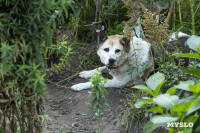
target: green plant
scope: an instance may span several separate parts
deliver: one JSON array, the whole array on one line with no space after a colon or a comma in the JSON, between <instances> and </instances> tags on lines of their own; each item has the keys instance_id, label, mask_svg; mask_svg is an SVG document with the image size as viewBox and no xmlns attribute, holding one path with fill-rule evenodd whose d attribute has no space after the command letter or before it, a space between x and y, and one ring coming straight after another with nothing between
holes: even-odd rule
<instances>
[{"instance_id":1,"label":"green plant","mask_svg":"<svg viewBox=\"0 0 200 133\"><path fill-rule=\"evenodd\" d=\"M196 84L195 85L193 81L192 83L194 84L190 84L192 82L182 82L178 85L171 88L164 94L159 94L159 91L165 81L165 76L161 73L157 73L149 77L147 81L147 86L141 85L137 85L132 88L134 88L139 89L148 93L154 97L150 98L146 98L144 97L138 101L135 105L136 106L140 108L146 104L152 104L155 106L149 109L148 108L148 112L152 112L157 113L162 115L155 115L151 117L149 122L147 122L143 130L143 132L148 133L150 133L157 128L161 126L166 128L170 133L177 131L184 131L188 133L195 132L199 132L199 126L195 124L199 119L200 103L200 97L198 96L200 93L200 81ZM177 95L174 95L177 89L176 88L180 89L183 87L184 89L191 90L194 94L194 96L183 98L180 99ZM172 123L181 124L186 123L187 126L190 122L191 123L195 126L192 128L188 128L182 125L183 126L173 126L173 124L172 125L172 127L168 126ZM184 85L188 84L187 86Z\"/></svg>"},{"instance_id":2,"label":"green plant","mask_svg":"<svg viewBox=\"0 0 200 133\"><path fill-rule=\"evenodd\" d=\"M57 56L57 58L60 54L61 56L59 57L59 61L61 61L57 64L52 64L51 68L50 69L50 70L55 72L58 73L67 65L69 60L71 60L70 56L69 55L71 54L72 48L69 46L67 46L67 41L61 41L61 42L56 44L52 44L50 47L46 47L46 53L48 56L49 57L54 54L57 54L53 56Z\"/></svg>"},{"instance_id":3,"label":"green plant","mask_svg":"<svg viewBox=\"0 0 200 133\"><path fill-rule=\"evenodd\" d=\"M141 107L146 104L153 104L156 106L154 107L149 109L148 112L152 112L162 114L160 115L156 115L150 118L150 120L145 126L143 131L146 133L147 132L151 132L155 129L161 126L165 127L170 132L175 132L175 131L191 133L194 132L199 132L200 130L199 121L200 121L199 117L200 113L200 77L199 72L200 74L200 69L197 67L193 69L183 69L180 71L185 72L191 74L199 78L196 80L189 80L182 82L167 90L168 91L164 94L159 94L159 91L165 81L165 76L161 73L157 73L149 77L146 83L147 85L148 86L141 85L137 85L132 88L134 88L139 89L148 93L154 97L150 98L143 98L138 101L135 105ZM200 60L200 37L196 36L191 36L186 42L189 47L194 50L198 52L199 53L192 53L176 54L172 55L175 56L193 58ZM193 95L186 97L180 98L179 96L175 95L174 95L177 90L178 89L182 89L180 90L188 91L193 93ZM187 128L189 124L193 125L188 128ZM175 126L172 125L175 124Z\"/></svg>"},{"instance_id":4,"label":"green plant","mask_svg":"<svg viewBox=\"0 0 200 133\"><path fill-rule=\"evenodd\" d=\"M144 106L138 110L138 107L137 107L133 104L136 103L138 99L142 96L146 96L146 94L135 91L137 92L133 92L130 94L128 94L127 99L125 103L125 109L124 107L123 111L119 111L117 112L118 116L119 117L115 118L115 122L114 125L118 124L119 125L124 125L126 129L127 132L132 132L134 129L139 128L137 129L142 130L143 120L144 122L147 118L148 120L148 112L147 114L145 110L149 107L144 107Z\"/></svg>"},{"instance_id":5,"label":"green plant","mask_svg":"<svg viewBox=\"0 0 200 133\"><path fill-rule=\"evenodd\" d=\"M123 34L124 22L120 23L121 24L114 23L114 26L109 27L106 31L107 33L107 35L112 35L119 34Z\"/></svg>"},{"instance_id":6,"label":"green plant","mask_svg":"<svg viewBox=\"0 0 200 133\"><path fill-rule=\"evenodd\" d=\"M161 90L163 92L167 91L165 89L167 89L176 84L178 84L179 81L184 81L190 79L191 79L191 80L195 78L195 77L189 74L182 72L181 69L182 66L180 65L176 65L178 64L174 61L170 62L171 61L167 61L164 63L159 63L159 66L158 71L164 74L166 78L167 79L165 84L163 86L164 89ZM181 93L180 94L181 96Z\"/></svg>"},{"instance_id":7,"label":"green plant","mask_svg":"<svg viewBox=\"0 0 200 133\"><path fill-rule=\"evenodd\" d=\"M105 110L105 106L109 106L109 104L105 102L105 95L107 92L104 87L104 86L108 79L104 79L101 74L101 73L96 72L94 76L91 77L90 82L92 83L91 88L91 96L90 94L91 99L90 102L92 106L92 112L93 116L97 117L99 120L99 132L101 132L100 128L101 120L106 118Z\"/></svg>"},{"instance_id":8,"label":"green plant","mask_svg":"<svg viewBox=\"0 0 200 133\"><path fill-rule=\"evenodd\" d=\"M200 37L199 37L195 35L194 35L189 38L188 39L186 43L190 48L197 52L198 53L189 53L177 54L173 54L173 56L184 57L189 58L193 58L199 60L200 60ZM199 74L200 68L198 67L199 65L198 63L197 67L193 68L186 69L186 68L181 69L182 72L188 73L193 75L199 78L200 78L200 72Z\"/></svg>"},{"instance_id":9,"label":"green plant","mask_svg":"<svg viewBox=\"0 0 200 133\"><path fill-rule=\"evenodd\" d=\"M199 31L196 30L198 26L198 22L194 21L197 20L198 20L200 16L196 13L199 11L200 3L198 0L176 0L173 2L174 6L174 24L174 31L176 28L176 30L180 28L185 32L190 34L192 33L193 35L198 34L199 34ZM176 5L178 6L176 9ZM179 15L176 15L177 14ZM188 15L189 14L191 15Z\"/></svg>"},{"instance_id":10,"label":"green plant","mask_svg":"<svg viewBox=\"0 0 200 133\"><path fill-rule=\"evenodd\" d=\"M45 51L46 47L50 47L52 43L52 38L56 30L57 22L56 20L62 19L66 19L66 16L61 15L68 11L62 6L66 6L67 1L59 0L47 0L43 1L31 0L1 0L0 3L0 50L0 104L1 107L0 110L2 123L1 124L4 132L16 132L25 133L29 132L32 133L37 132L37 133L41 132L46 116L42 115L42 111L41 104L43 103L44 97L46 93L46 85L44 81L46 65L46 61L45 58L47 57Z\"/></svg>"}]
</instances>

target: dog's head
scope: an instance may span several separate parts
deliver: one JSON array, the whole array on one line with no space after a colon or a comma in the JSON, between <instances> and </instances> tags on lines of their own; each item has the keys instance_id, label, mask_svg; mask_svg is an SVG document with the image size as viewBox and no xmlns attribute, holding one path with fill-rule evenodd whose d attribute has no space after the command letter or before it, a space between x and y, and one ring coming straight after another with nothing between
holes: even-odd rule
<instances>
[{"instance_id":1,"label":"dog's head","mask_svg":"<svg viewBox=\"0 0 200 133\"><path fill-rule=\"evenodd\" d=\"M126 58L127 54L130 44L130 40L127 39L120 35L116 35L112 36L108 36L102 44L98 50L97 53L100 58L101 62L105 65L109 67L117 67L124 63L124 62Z\"/></svg>"}]
</instances>

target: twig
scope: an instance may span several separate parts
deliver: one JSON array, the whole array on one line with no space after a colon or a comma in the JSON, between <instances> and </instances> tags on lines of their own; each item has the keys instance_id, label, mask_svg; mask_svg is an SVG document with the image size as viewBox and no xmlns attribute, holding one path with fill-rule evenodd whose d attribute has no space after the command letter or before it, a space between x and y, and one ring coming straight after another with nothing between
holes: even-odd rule
<instances>
[{"instance_id":1,"label":"twig","mask_svg":"<svg viewBox=\"0 0 200 133\"><path fill-rule=\"evenodd\" d=\"M73 78L79 74L77 73L73 75L58 82L56 83L58 84L66 80L68 81L72 79Z\"/></svg>"},{"instance_id":2,"label":"twig","mask_svg":"<svg viewBox=\"0 0 200 133\"><path fill-rule=\"evenodd\" d=\"M102 0L98 1L101 2L99 4L99 8L98 21L101 20L102 6ZM100 41L100 32L97 32L97 45L99 45ZM98 29L100 29L100 25L98 23Z\"/></svg>"},{"instance_id":3,"label":"twig","mask_svg":"<svg viewBox=\"0 0 200 133\"><path fill-rule=\"evenodd\" d=\"M195 12L194 14L195 16L200 6L200 2L198 6L199 7L197 7Z\"/></svg>"},{"instance_id":4,"label":"twig","mask_svg":"<svg viewBox=\"0 0 200 133\"><path fill-rule=\"evenodd\" d=\"M107 12L108 16L108 27L110 27L110 14L111 16L110 9L110 2L108 0L108 14ZM105 14L105 13L104 12L104 14Z\"/></svg>"},{"instance_id":5,"label":"twig","mask_svg":"<svg viewBox=\"0 0 200 133\"><path fill-rule=\"evenodd\" d=\"M151 0L150 5L150 11L153 12L153 6L154 0Z\"/></svg>"},{"instance_id":6,"label":"twig","mask_svg":"<svg viewBox=\"0 0 200 133\"><path fill-rule=\"evenodd\" d=\"M192 34L195 35L195 15L193 7L194 9L194 1L190 0L189 1L189 3L192 16L192 23L191 21L192 29Z\"/></svg>"},{"instance_id":7,"label":"twig","mask_svg":"<svg viewBox=\"0 0 200 133\"><path fill-rule=\"evenodd\" d=\"M95 19L94 21L97 22L98 15L99 7L99 0L97 0L96 8ZM94 42L95 33L96 27L96 25L94 25L93 31L92 42Z\"/></svg>"},{"instance_id":8,"label":"twig","mask_svg":"<svg viewBox=\"0 0 200 133\"><path fill-rule=\"evenodd\" d=\"M51 81L47 79L45 79L45 81L50 83L51 84L58 86L62 88L69 89L71 89L71 87L68 87L57 84L56 83Z\"/></svg>"},{"instance_id":9,"label":"twig","mask_svg":"<svg viewBox=\"0 0 200 133\"><path fill-rule=\"evenodd\" d=\"M177 3L178 1L178 6L179 14L179 18L181 26L183 26L182 16L181 9L181 3L180 2L182 1L178 0Z\"/></svg>"},{"instance_id":10,"label":"twig","mask_svg":"<svg viewBox=\"0 0 200 133\"><path fill-rule=\"evenodd\" d=\"M86 27L93 26L97 24L102 23L102 21L98 21L100 22L92 22L91 24L81 25L77 25L78 29L80 27Z\"/></svg>"}]
</instances>

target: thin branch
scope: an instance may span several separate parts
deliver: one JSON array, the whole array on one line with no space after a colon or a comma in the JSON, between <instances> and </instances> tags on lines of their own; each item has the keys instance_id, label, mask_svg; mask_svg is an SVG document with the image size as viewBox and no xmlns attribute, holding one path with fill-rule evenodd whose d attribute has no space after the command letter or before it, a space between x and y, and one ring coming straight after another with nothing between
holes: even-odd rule
<instances>
[{"instance_id":1,"label":"thin branch","mask_svg":"<svg viewBox=\"0 0 200 133\"><path fill-rule=\"evenodd\" d=\"M100 22L92 22L91 24L81 25L77 25L78 29L80 27L88 27L93 26L97 24L102 23L102 21L98 21Z\"/></svg>"},{"instance_id":2,"label":"thin branch","mask_svg":"<svg viewBox=\"0 0 200 133\"><path fill-rule=\"evenodd\" d=\"M200 2L194 14L195 15L198 10L200 6Z\"/></svg>"}]
</instances>

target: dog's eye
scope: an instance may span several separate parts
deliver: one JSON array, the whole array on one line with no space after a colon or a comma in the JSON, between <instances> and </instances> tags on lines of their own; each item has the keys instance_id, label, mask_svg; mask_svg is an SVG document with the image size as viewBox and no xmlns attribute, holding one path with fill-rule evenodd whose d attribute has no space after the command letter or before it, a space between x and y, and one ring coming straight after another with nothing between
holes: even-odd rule
<instances>
[{"instance_id":1,"label":"dog's eye","mask_svg":"<svg viewBox=\"0 0 200 133\"><path fill-rule=\"evenodd\" d=\"M109 48L105 48L104 51L109 52Z\"/></svg>"},{"instance_id":2,"label":"dog's eye","mask_svg":"<svg viewBox=\"0 0 200 133\"><path fill-rule=\"evenodd\" d=\"M115 51L116 53L120 52L120 49L118 49Z\"/></svg>"}]
</instances>

